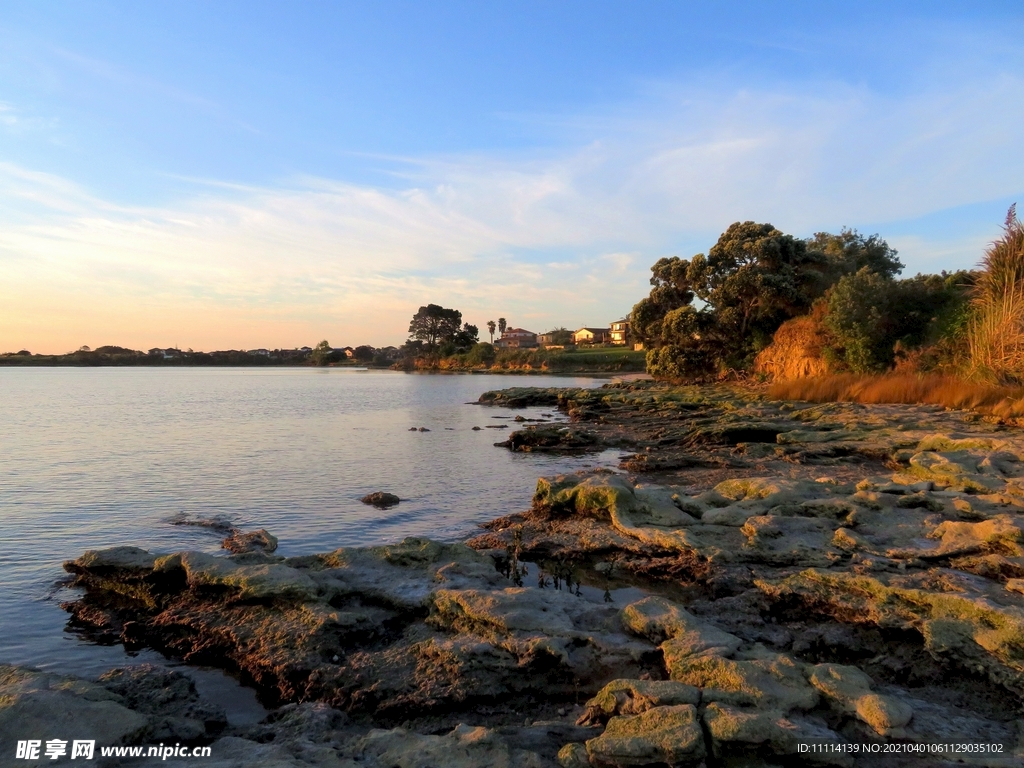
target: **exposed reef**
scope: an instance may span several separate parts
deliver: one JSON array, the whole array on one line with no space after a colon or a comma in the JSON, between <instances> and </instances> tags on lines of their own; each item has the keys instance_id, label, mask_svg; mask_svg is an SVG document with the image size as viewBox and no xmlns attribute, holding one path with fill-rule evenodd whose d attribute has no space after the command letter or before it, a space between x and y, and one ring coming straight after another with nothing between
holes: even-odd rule
<instances>
[{"instance_id":1,"label":"exposed reef","mask_svg":"<svg viewBox=\"0 0 1024 768\"><path fill-rule=\"evenodd\" d=\"M623 384L592 390L515 389L483 396L485 404L557 406L570 416L569 433L591 435L596 444L629 446L621 469L540 479L531 509L496 520L466 545L409 539L399 544L286 558L261 549L219 558L196 552L155 554L128 547L88 552L65 565L84 595L66 604L74 628L101 641L151 647L184 660L232 669L277 710L267 722L246 731L203 726L217 766L564 766L858 766L1021 765L1024 751L1024 433L1005 425L931 407L777 403L738 390ZM136 712L142 719L118 738L136 740L156 715ZM942 752L934 745L985 745L985 752ZM562 428L544 426L511 434L551 433L557 450ZM125 687L105 689L133 712Z\"/></svg>"}]
</instances>

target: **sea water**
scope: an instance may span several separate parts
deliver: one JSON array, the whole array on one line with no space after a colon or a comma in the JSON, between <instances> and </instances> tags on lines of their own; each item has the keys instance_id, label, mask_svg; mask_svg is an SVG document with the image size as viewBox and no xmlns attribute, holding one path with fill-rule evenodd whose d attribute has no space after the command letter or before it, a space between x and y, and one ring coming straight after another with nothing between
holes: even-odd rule
<instances>
[{"instance_id":1,"label":"sea water","mask_svg":"<svg viewBox=\"0 0 1024 768\"><path fill-rule=\"evenodd\" d=\"M287 556L396 541L411 535L452 541L471 535L482 522L528 507L537 477L598 465L614 465L618 452L567 457L512 453L494 445L516 427L513 416L562 418L549 407L512 411L473 405L483 391L518 385L593 387L603 383L597 379L540 376L438 375L331 368L0 368L0 662L30 665L56 672L92 676L112 667L142 661L167 663L152 651L130 658L120 646L99 646L66 629L67 616L58 604L77 595L62 585L62 562L95 548L130 545L161 553L189 548L218 554L222 535L207 528L172 525L174 519L224 516L243 531L265 528L279 538L278 554ZM384 511L360 503L361 496L378 489L399 495L401 504Z\"/></svg>"}]
</instances>

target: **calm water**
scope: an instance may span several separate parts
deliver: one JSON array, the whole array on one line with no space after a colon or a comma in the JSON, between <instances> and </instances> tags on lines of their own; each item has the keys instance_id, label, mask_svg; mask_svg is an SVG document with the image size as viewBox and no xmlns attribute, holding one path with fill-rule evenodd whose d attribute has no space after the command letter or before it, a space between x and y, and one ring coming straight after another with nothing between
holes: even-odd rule
<instances>
[{"instance_id":1,"label":"calm water","mask_svg":"<svg viewBox=\"0 0 1024 768\"><path fill-rule=\"evenodd\" d=\"M485 390L524 384L540 386L599 386L600 380L542 377L411 375L398 372L295 369L0 369L0 663L28 664L62 672L91 676L128 660L121 647L98 647L64 631L66 616L57 604L71 593L54 585L64 575L60 564L87 549L129 544L157 551L191 548L218 553L220 537L205 529L170 525L168 519L179 513L202 517L225 515L243 530L264 527L280 538L279 554L289 555L386 542L417 534L451 540L471 534L477 524L528 506L537 476L615 461L616 452L588 458L513 454L492 445L511 430L471 429L507 423L512 411L469 405ZM404 501L386 512L365 506L358 499L375 489L397 493ZM551 409L527 409L515 412L534 417ZM140 660L159 661L152 653ZM423 425L429 432L408 431Z\"/></svg>"}]
</instances>

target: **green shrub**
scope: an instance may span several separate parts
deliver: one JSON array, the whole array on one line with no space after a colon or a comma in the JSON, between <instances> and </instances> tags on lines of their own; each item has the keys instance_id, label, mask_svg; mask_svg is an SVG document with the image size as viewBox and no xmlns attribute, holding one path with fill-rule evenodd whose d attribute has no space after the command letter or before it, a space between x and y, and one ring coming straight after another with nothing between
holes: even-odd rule
<instances>
[{"instance_id":1,"label":"green shrub","mask_svg":"<svg viewBox=\"0 0 1024 768\"><path fill-rule=\"evenodd\" d=\"M496 349L489 343L485 342L481 342L474 345L464 356L465 363L470 366L475 367L483 365L489 366L493 364L496 356Z\"/></svg>"},{"instance_id":2,"label":"green shrub","mask_svg":"<svg viewBox=\"0 0 1024 768\"><path fill-rule=\"evenodd\" d=\"M826 360L834 367L858 373L880 372L893 367L897 347L907 350L917 349L961 332L966 323L967 291L973 277L967 272L936 275L920 275L904 280L895 280L864 267L853 275L844 276L825 295L826 308L821 321L832 337L825 351Z\"/></svg>"}]
</instances>

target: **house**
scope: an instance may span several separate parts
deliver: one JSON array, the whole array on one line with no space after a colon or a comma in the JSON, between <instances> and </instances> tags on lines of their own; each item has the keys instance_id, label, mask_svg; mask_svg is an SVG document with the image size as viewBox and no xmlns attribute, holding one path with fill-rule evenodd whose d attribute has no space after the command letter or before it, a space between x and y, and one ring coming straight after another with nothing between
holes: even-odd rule
<instances>
[{"instance_id":1,"label":"house","mask_svg":"<svg viewBox=\"0 0 1024 768\"><path fill-rule=\"evenodd\" d=\"M521 328L512 328L506 330L498 340L495 345L500 348L506 349L513 348L532 348L537 346L538 342L537 334Z\"/></svg>"},{"instance_id":2,"label":"house","mask_svg":"<svg viewBox=\"0 0 1024 768\"><path fill-rule=\"evenodd\" d=\"M270 352L268 349L260 348L261 349L251 350L248 352L253 355L265 356L269 356Z\"/></svg>"},{"instance_id":3,"label":"house","mask_svg":"<svg viewBox=\"0 0 1024 768\"><path fill-rule=\"evenodd\" d=\"M627 319L623 319L611 323L609 338L610 343L614 345L627 345L629 338L630 321Z\"/></svg>"},{"instance_id":4,"label":"house","mask_svg":"<svg viewBox=\"0 0 1024 768\"><path fill-rule=\"evenodd\" d=\"M573 342L578 345L583 344L594 344L603 343L608 340L610 332L610 328L603 328L583 327L573 333Z\"/></svg>"},{"instance_id":5,"label":"house","mask_svg":"<svg viewBox=\"0 0 1024 768\"><path fill-rule=\"evenodd\" d=\"M312 348L307 346L304 346L298 350L302 353L310 353L312 352Z\"/></svg>"},{"instance_id":6,"label":"house","mask_svg":"<svg viewBox=\"0 0 1024 768\"><path fill-rule=\"evenodd\" d=\"M346 346L342 348L333 348L333 351L341 353L348 359L354 358L354 349L350 346Z\"/></svg>"}]
</instances>

